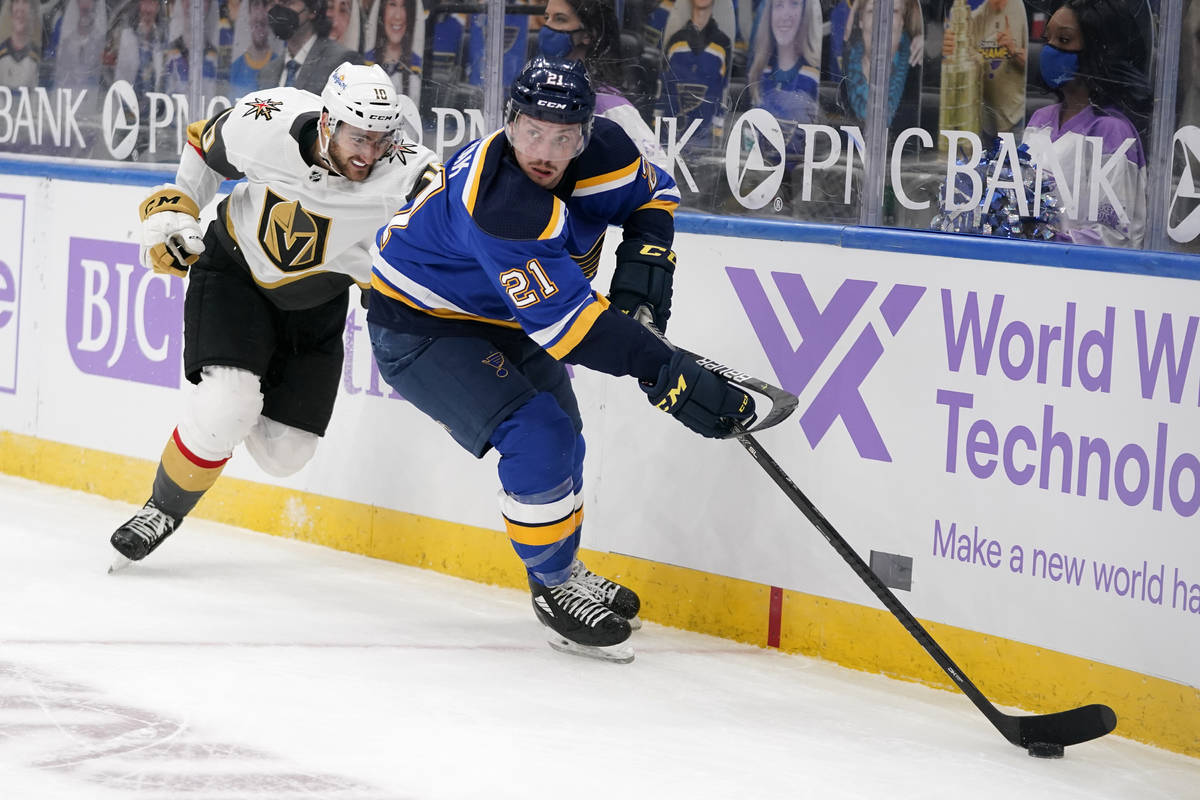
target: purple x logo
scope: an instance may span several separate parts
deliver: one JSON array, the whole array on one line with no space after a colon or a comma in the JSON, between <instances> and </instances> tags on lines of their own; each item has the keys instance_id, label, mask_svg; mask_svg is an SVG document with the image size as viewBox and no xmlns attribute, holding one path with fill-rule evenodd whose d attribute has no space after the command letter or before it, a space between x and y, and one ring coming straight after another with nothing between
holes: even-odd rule
<instances>
[{"instance_id":1,"label":"purple x logo","mask_svg":"<svg viewBox=\"0 0 1200 800\"><path fill-rule=\"evenodd\" d=\"M783 388L800 396L868 301L877 284L873 281L845 279L824 309L819 309L801 275L774 271L771 275L802 338L799 348L791 345L754 269L727 267L727 273ZM868 323L812 400L799 421L811 446L815 447L840 416L861 458L890 462L892 459L860 392L861 384L883 354L883 345L872 323ZM892 336L898 332L925 291L925 287L901 284L893 286L878 308Z\"/></svg>"}]
</instances>

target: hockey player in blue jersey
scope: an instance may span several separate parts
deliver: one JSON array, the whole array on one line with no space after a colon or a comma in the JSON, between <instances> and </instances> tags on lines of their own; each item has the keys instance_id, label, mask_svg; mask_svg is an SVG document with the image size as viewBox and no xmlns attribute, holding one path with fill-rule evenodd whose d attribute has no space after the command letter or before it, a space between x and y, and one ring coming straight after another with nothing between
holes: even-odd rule
<instances>
[{"instance_id":1,"label":"hockey player in blue jersey","mask_svg":"<svg viewBox=\"0 0 1200 800\"><path fill-rule=\"evenodd\" d=\"M504 128L471 143L425 175L426 186L379 232L373 270L373 296L368 319L373 351L383 376L408 401L441 424L461 446L479 458L492 448L499 452L500 506L512 544L527 569L535 614L551 631L550 642L556 649L623 662L634 657L627 640L641 604L635 592L593 573L577 559L582 523L584 441L579 409L563 362L638 380L652 403L704 436L720 436L755 415L752 397L673 349L635 319L641 311L664 329L669 317L674 265L672 216L680 198L672 178L645 160L618 124L593 116L595 97L582 64L536 58L512 84ZM591 289L604 235L610 223L624 228L607 299Z\"/></svg>"}]
</instances>

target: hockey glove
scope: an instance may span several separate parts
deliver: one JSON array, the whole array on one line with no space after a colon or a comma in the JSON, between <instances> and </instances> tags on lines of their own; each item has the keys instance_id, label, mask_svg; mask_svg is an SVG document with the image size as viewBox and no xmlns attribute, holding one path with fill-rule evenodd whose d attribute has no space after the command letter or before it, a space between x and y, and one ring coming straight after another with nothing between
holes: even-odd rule
<instances>
[{"instance_id":1,"label":"hockey glove","mask_svg":"<svg viewBox=\"0 0 1200 800\"><path fill-rule=\"evenodd\" d=\"M705 369L686 353L677 350L668 365L662 367L657 382L652 385L641 384L651 404L673 416L690 429L708 438L726 437L731 431L735 422L750 422L755 416L755 403L750 395L721 377Z\"/></svg>"},{"instance_id":2,"label":"hockey glove","mask_svg":"<svg viewBox=\"0 0 1200 800\"><path fill-rule=\"evenodd\" d=\"M140 204L142 227L141 259L144 266L158 272L184 277L188 268L195 262L204 250L203 237L199 221L200 211L195 201L174 185L168 184L159 187Z\"/></svg>"},{"instance_id":3,"label":"hockey glove","mask_svg":"<svg viewBox=\"0 0 1200 800\"><path fill-rule=\"evenodd\" d=\"M616 251L617 263L610 286L609 299L613 307L627 315L638 316L639 308L644 307L649 313L654 326L661 332L665 333L670 313L675 255L669 248L634 239L623 241Z\"/></svg>"}]
</instances>

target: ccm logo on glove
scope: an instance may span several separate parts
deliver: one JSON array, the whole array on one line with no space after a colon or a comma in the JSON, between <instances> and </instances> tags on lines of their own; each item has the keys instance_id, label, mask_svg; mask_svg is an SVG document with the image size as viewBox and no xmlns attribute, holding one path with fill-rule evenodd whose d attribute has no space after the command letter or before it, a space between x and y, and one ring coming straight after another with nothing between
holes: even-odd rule
<instances>
[{"instance_id":1,"label":"ccm logo on glove","mask_svg":"<svg viewBox=\"0 0 1200 800\"><path fill-rule=\"evenodd\" d=\"M662 367L657 381L652 385L642 385L650 403L674 417L687 427L705 437L721 438L730 435L735 423L747 423L753 419L755 412L754 398L740 388L701 366L692 357L681 351L676 351L668 364Z\"/></svg>"},{"instance_id":2,"label":"ccm logo on glove","mask_svg":"<svg viewBox=\"0 0 1200 800\"><path fill-rule=\"evenodd\" d=\"M631 239L623 242L617 247L616 254L617 265L610 285L609 300L616 309L628 315L638 317L647 316L659 332L665 333L670 311L676 255L669 247L638 240Z\"/></svg>"},{"instance_id":3,"label":"ccm logo on glove","mask_svg":"<svg viewBox=\"0 0 1200 800\"><path fill-rule=\"evenodd\" d=\"M161 190L156 192L144 201L141 211L141 217L143 221L151 214L163 211L174 211L186 213L198 219L200 213L194 201L182 193Z\"/></svg>"},{"instance_id":4,"label":"ccm logo on glove","mask_svg":"<svg viewBox=\"0 0 1200 800\"><path fill-rule=\"evenodd\" d=\"M639 251L639 255L649 256L653 258L666 258L673 266L676 262L676 256L674 252L667 248L649 244L643 244Z\"/></svg>"},{"instance_id":5,"label":"ccm logo on glove","mask_svg":"<svg viewBox=\"0 0 1200 800\"><path fill-rule=\"evenodd\" d=\"M678 401L681 395L687 388L687 383L685 378L682 374L678 376L678 382L675 388L668 390L667 395L656 404L656 408L664 411L670 413Z\"/></svg>"},{"instance_id":6,"label":"ccm logo on glove","mask_svg":"<svg viewBox=\"0 0 1200 800\"><path fill-rule=\"evenodd\" d=\"M200 210L196 202L175 185L165 185L158 188L139 205L142 222L141 258L144 266L158 272L184 277L188 268L195 262L204 249L203 238L199 223Z\"/></svg>"}]
</instances>

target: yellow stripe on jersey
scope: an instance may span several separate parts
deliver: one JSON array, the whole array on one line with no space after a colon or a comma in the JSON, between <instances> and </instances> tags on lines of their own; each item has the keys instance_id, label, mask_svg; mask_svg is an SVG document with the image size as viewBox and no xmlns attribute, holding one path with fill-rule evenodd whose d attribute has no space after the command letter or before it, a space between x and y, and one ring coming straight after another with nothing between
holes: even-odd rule
<instances>
[{"instance_id":1,"label":"yellow stripe on jersey","mask_svg":"<svg viewBox=\"0 0 1200 800\"><path fill-rule=\"evenodd\" d=\"M223 203L225 210L225 219L224 224L227 231L236 246L240 247L231 215L231 208L232 204L228 202Z\"/></svg>"},{"instance_id":2,"label":"yellow stripe on jersey","mask_svg":"<svg viewBox=\"0 0 1200 800\"><path fill-rule=\"evenodd\" d=\"M670 46L665 54L668 60L676 53L686 51L690 51L691 47L686 41L680 41Z\"/></svg>"},{"instance_id":3,"label":"yellow stripe on jersey","mask_svg":"<svg viewBox=\"0 0 1200 800\"><path fill-rule=\"evenodd\" d=\"M575 515L573 511L565 517L552 523L536 525L516 522L504 516L507 532L510 539L522 545L537 546L550 545L565 539L573 534L576 528Z\"/></svg>"},{"instance_id":4,"label":"yellow stripe on jersey","mask_svg":"<svg viewBox=\"0 0 1200 800\"><path fill-rule=\"evenodd\" d=\"M596 242L588 251L581 255L576 255L572 254L571 257L579 266L585 278L590 281L595 275L599 267L604 239L603 231L597 238Z\"/></svg>"},{"instance_id":5,"label":"yellow stripe on jersey","mask_svg":"<svg viewBox=\"0 0 1200 800\"><path fill-rule=\"evenodd\" d=\"M207 119L202 119L189 124L186 129L187 133L188 143L202 153L206 152L207 148L204 146L203 137L204 128L208 121Z\"/></svg>"},{"instance_id":6,"label":"yellow stripe on jersey","mask_svg":"<svg viewBox=\"0 0 1200 800\"><path fill-rule=\"evenodd\" d=\"M464 204L469 215L473 217L479 189L479 185L487 155L488 148L495 142L500 131L496 131L481 142L473 158L473 162L467 180L464 193Z\"/></svg>"},{"instance_id":7,"label":"yellow stripe on jersey","mask_svg":"<svg viewBox=\"0 0 1200 800\"><path fill-rule=\"evenodd\" d=\"M720 74L724 77L726 70L726 57L727 53L726 49L714 43L710 43L705 49L706 52L720 59L721 61L721 67Z\"/></svg>"},{"instance_id":8,"label":"yellow stripe on jersey","mask_svg":"<svg viewBox=\"0 0 1200 800\"><path fill-rule=\"evenodd\" d=\"M597 302L591 303L580 313L567 331L555 344L548 348L547 352L556 359L562 359L577 345L588 332L599 316L605 309L608 303L601 303L597 297Z\"/></svg>"},{"instance_id":9,"label":"yellow stripe on jersey","mask_svg":"<svg viewBox=\"0 0 1200 800\"><path fill-rule=\"evenodd\" d=\"M656 209L663 210L671 214L675 211L679 204L678 200L652 200L635 209L638 211L649 209Z\"/></svg>"},{"instance_id":10,"label":"yellow stripe on jersey","mask_svg":"<svg viewBox=\"0 0 1200 800\"><path fill-rule=\"evenodd\" d=\"M595 194L617 188L626 184L633 180L640 170L640 157L625 167L600 175L578 181L572 193L573 196L583 196Z\"/></svg>"},{"instance_id":11,"label":"yellow stripe on jersey","mask_svg":"<svg viewBox=\"0 0 1200 800\"><path fill-rule=\"evenodd\" d=\"M427 174L431 176L425 186L413 199L408 207L404 208L392 218L387 227L382 240L377 247L381 250L386 247L394 229L406 229L413 213L421 209L429 199L446 188L445 174L443 165L439 163L433 163L423 172L422 177Z\"/></svg>"},{"instance_id":12,"label":"yellow stripe on jersey","mask_svg":"<svg viewBox=\"0 0 1200 800\"><path fill-rule=\"evenodd\" d=\"M417 311L442 319L478 322L507 328L520 329L519 322L508 320L499 320L467 314L446 309L433 309L422 307L387 283L377 274L373 274L371 284L372 289Z\"/></svg>"},{"instance_id":13,"label":"yellow stripe on jersey","mask_svg":"<svg viewBox=\"0 0 1200 800\"><path fill-rule=\"evenodd\" d=\"M556 237L560 234L565 223L566 213L566 205L559 199L554 196L550 220L546 227L538 237L538 240L543 240L552 239Z\"/></svg>"}]
</instances>

